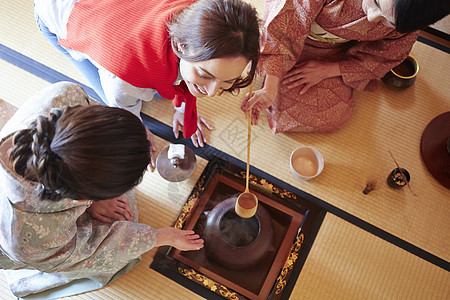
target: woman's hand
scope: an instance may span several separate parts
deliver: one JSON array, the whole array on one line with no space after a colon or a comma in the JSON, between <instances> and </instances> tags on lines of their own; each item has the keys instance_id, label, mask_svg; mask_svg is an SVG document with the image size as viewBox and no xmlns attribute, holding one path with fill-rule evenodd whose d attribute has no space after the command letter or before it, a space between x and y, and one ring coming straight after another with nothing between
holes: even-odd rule
<instances>
[{"instance_id":1,"label":"woman's hand","mask_svg":"<svg viewBox=\"0 0 450 300\"><path fill-rule=\"evenodd\" d=\"M212 126L202 117L199 115L197 119L197 130L191 138L192 141L195 147L199 147L197 146L203 147L207 140L205 135L204 126L209 130L213 130ZM173 118L173 132L176 138L178 138L179 134L179 126L183 126L184 118L184 113L183 113L179 111L175 111Z\"/></svg>"},{"instance_id":2,"label":"woman's hand","mask_svg":"<svg viewBox=\"0 0 450 300\"><path fill-rule=\"evenodd\" d=\"M191 230L181 230L176 228L170 227L159 229L157 231L157 236L156 247L163 246L172 246L178 249L183 251L194 250L198 250L204 247L204 240L200 238L198 234Z\"/></svg>"},{"instance_id":3,"label":"woman's hand","mask_svg":"<svg viewBox=\"0 0 450 300\"><path fill-rule=\"evenodd\" d=\"M252 109L252 125L257 125L259 120L259 116L260 112L267 109L275 102L278 92L278 87L280 79L278 77L267 75L264 82L262 89L254 91L251 95L247 94L244 99L241 105L241 109L246 115L246 119L248 116L248 111Z\"/></svg>"},{"instance_id":4,"label":"woman's hand","mask_svg":"<svg viewBox=\"0 0 450 300\"><path fill-rule=\"evenodd\" d=\"M282 84L286 85L290 89L303 85L303 87L300 92L301 95L307 92L307 90L321 81L325 79L333 77L340 76L341 74L338 62L307 61L299 64L295 65L295 67L289 71L283 79Z\"/></svg>"},{"instance_id":5,"label":"woman's hand","mask_svg":"<svg viewBox=\"0 0 450 300\"><path fill-rule=\"evenodd\" d=\"M132 221L133 213L126 200L121 197L117 197L111 199L95 201L94 200L90 207L86 210L92 217L106 223L110 223L114 221Z\"/></svg>"},{"instance_id":6,"label":"woman's hand","mask_svg":"<svg viewBox=\"0 0 450 300\"><path fill-rule=\"evenodd\" d=\"M151 158L150 163L148 167L148 169L152 172L154 171L156 166L155 159L156 147L153 134L151 132L148 128L146 128L147 138L149 140L150 144L150 154Z\"/></svg>"}]
</instances>

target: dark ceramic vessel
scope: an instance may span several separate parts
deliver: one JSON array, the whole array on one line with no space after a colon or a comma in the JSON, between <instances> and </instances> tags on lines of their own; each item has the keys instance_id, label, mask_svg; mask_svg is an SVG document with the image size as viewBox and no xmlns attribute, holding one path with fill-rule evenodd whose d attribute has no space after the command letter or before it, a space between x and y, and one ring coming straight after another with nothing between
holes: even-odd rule
<instances>
[{"instance_id":1,"label":"dark ceramic vessel","mask_svg":"<svg viewBox=\"0 0 450 300\"><path fill-rule=\"evenodd\" d=\"M417 74L419 70L419 65L417 61L413 56L409 55L402 63L389 71L382 79L382 80L386 85L397 88L404 88L412 86L416 79Z\"/></svg>"},{"instance_id":2,"label":"dark ceramic vessel","mask_svg":"<svg viewBox=\"0 0 450 300\"><path fill-rule=\"evenodd\" d=\"M241 218L236 214L234 209L236 197L225 199L217 205L207 215L207 219L204 231L203 236L208 257L214 260L223 267L230 270L240 270L253 267L259 264L273 250L273 226L271 218L269 214L263 206L259 205L256 214L251 218Z\"/></svg>"},{"instance_id":3,"label":"dark ceramic vessel","mask_svg":"<svg viewBox=\"0 0 450 300\"><path fill-rule=\"evenodd\" d=\"M406 169L402 168L401 169L402 172L406 178L406 182L404 179L398 168L395 168L389 175L387 179L387 181L388 185L392 188L400 188L406 186L407 182L411 181L410 180L410 175L408 171Z\"/></svg>"}]
</instances>

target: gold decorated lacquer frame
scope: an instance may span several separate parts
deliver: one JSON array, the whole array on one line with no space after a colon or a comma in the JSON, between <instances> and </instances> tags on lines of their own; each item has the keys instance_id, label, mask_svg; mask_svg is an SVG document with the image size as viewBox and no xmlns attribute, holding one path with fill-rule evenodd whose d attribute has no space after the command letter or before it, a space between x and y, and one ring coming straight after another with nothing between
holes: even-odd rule
<instances>
[{"instance_id":1,"label":"gold decorated lacquer frame","mask_svg":"<svg viewBox=\"0 0 450 300\"><path fill-rule=\"evenodd\" d=\"M253 189L271 197L293 209L301 210L305 214L309 211L309 216L303 220L296 233L284 262L281 267L268 296L263 299L288 299L290 293L306 257L309 248L304 250L305 234L310 237L309 245L314 238L314 234L310 234L311 228L315 227L311 215L317 215L318 208L292 192L273 183L259 176L251 174L249 179ZM209 299L214 298L235 300L252 298L261 299L259 295L253 296L244 295L216 280L188 265L183 261L169 255L170 249L159 249L151 267L205 297ZM216 167L225 165L222 160L217 159L210 162L196 184L177 218L174 223L174 227L181 229L185 228L186 222L191 216L194 208L207 187L211 179L217 172L244 181L246 175L245 171L231 164L225 164L226 167ZM305 202L309 207L304 207Z\"/></svg>"}]
</instances>

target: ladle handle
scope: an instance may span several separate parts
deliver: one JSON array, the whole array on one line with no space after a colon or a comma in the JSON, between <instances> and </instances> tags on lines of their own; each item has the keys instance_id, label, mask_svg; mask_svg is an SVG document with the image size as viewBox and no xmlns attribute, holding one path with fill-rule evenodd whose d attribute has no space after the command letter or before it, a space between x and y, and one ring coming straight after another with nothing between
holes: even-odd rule
<instances>
[{"instance_id":1,"label":"ladle handle","mask_svg":"<svg viewBox=\"0 0 450 300\"><path fill-rule=\"evenodd\" d=\"M248 129L247 148L247 159L246 178L246 185L245 192L249 192L249 173L250 151L251 131L251 122L252 114L252 110L251 108L248 112L248 118L247 116L248 124ZM251 82L249 89L249 98L251 97L252 93L252 84Z\"/></svg>"}]
</instances>

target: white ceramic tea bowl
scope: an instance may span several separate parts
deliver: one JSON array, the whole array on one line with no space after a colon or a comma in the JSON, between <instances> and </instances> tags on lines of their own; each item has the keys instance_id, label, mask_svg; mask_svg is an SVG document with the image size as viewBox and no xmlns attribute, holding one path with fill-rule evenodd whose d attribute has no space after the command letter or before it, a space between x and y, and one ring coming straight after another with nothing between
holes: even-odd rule
<instances>
[{"instance_id":1,"label":"white ceramic tea bowl","mask_svg":"<svg viewBox=\"0 0 450 300\"><path fill-rule=\"evenodd\" d=\"M319 151L312 147L306 146L301 147L297 148L291 153L290 160L290 168L292 173L297 177L304 180L309 180L319 175L322 171L324 167L324 160L322 156Z\"/></svg>"}]
</instances>

